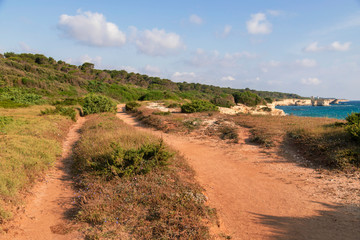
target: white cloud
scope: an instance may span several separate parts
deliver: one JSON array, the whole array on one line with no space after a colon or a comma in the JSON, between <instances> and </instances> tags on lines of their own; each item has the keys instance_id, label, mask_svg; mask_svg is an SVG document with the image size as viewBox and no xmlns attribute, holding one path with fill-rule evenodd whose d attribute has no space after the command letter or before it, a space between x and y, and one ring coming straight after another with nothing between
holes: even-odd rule
<instances>
[{"instance_id":1,"label":"white cloud","mask_svg":"<svg viewBox=\"0 0 360 240\"><path fill-rule=\"evenodd\" d=\"M310 44L306 47L304 49L305 52L312 52L331 51L348 51L350 48L351 42L346 42L342 44L340 42L336 41L327 46L319 46L318 42L314 42Z\"/></svg>"},{"instance_id":2,"label":"white cloud","mask_svg":"<svg viewBox=\"0 0 360 240\"><path fill-rule=\"evenodd\" d=\"M253 54L245 51L243 52L226 53L222 55L217 51L216 50L209 52L207 52L202 49L197 49L192 58L189 62L190 64L191 65L199 67L209 66L216 65L214 66L230 67L234 67L238 65L239 64L239 60L245 58L249 59L252 58L256 58L256 54Z\"/></svg>"},{"instance_id":3,"label":"white cloud","mask_svg":"<svg viewBox=\"0 0 360 240\"><path fill-rule=\"evenodd\" d=\"M346 42L342 44L340 42L336 41L331 44L331 49L335 51L348 51L350 48L351 42Z\"/></svg>"},{"instance_id":4,"label":"white cloud","mask_svg":"<svg viewBox=\"0 0 360 240\"><path fill-rule=\"evenodd\" d=\"M32 53L38 53L39 51L30 47L29 45L24 42L19 42L19 44L21 52Z\"/></svg>"},{"instance_id":5,"label":"white cloud","mask_svg":"<svg viewBox=\"0 0 360 240\"><path fill-rule=\"evenodd\" d=\"M232 30L232 26L230 25L225 25L224 28L222 36L225 37L227 37L230 33Z\"/></svg>"},{"instance_id":6,"label":"white cloud","mask_svg":"<svg viewBox=\"0 0 360 240\"><path fill-rule=\"evenodd\" d=\"M174 79L176 81L186 81L193 80L196 76L197 75L193 72L176 72L172 75L172 79Z\"/></svg>"},{"instance_id":7,"label":"white cloud","mask_svg":"<svg viewBox=\"0 0 360 240\"><path fill-rule=\"evenodd\" d=\"M252 14L250 20L246 22L247 26L247 29L250 34L268 34L272 32L272 24L266 19L266 15L263 13L258 13L256 14Z\"/></svg>"},{"instance_id":8,"label":"white cloud","mask_svg":"<svg viewBox=\"0 0 360 240\"><path fill-rule=\"evenodd\" d=\"M158 75L162 72L161 71L158 67L149 65L146 65L143 69L143 70L146 74L153 75Z\"/></svg>"},{"instance_id":9,"label":"white cloud","mask_svg":"<svg viewBox=\"0 0 360 240\"><path fill-rule=\"evenodd\" d=\"M140 73L139 72L137 69L137 68L130 66L120 66L120 68L118 69L124 70L128 72Z\"/></svg>"},{"instance_id":10,"label":"white cloud","mask_svg":"<svg viewBox=\"0 0 360 240\"><path fill-rule=\"evenodd\" d=\"M126 42L126 35L118 29L118 28L114 23L108 22L103 14L98 13L86 12L78 11L78 15L70 16L65 14L61 15L58 24L58 28L63 32L64 36L75 39L81 43L93 46L105 47L120 46L124 45Z\"/></svg>"},{"instance_id":11,"label":"white cloud","mask_svg":"<svg viewBox=\"0 0 360 240\"><path fill-rule=\"evenodd\" d=\"M221 81L235 81L235 78L232 76L225 76L221 78Z\"/></svg>"},{"instance_id":12,"label":"white cloud","mask_svg":"<svg viewBox=\"0 0 360 240\"><path fill-rule=\"evenodd\" d=\"M305 47L304 51L307 52L316 52L321 51L325 48L321 47L319 47L318 44L318 42L314 42L310 44L306 47Z\"/></svg>"},{"instance_id":13,"label":"white cloud","mask_svg":"<svg viewBox=\"0 0 360 240\"><path fill-rule=\"evenodd\" d=\"M317 64L316 60L312 59L303 59L299 60L296 60L296 64L304 67L315 67Z\"/></svg>"},{"instance_id":14,"label":"white cloud","mask_svg":"<svg viewBox=\"0 0 360 240\"><path fill-rule=\"evenodd\" d=\"M94 66L98 66L101 65L102 59L102 57L101 56L91 57L89 55L85 54L76 59L69 58L67 59L66 60L67 63L77 65L81 65L86 62L92 63L96 65Z\"/></svg>"},{"instance_id":15,"label":"white cloud","mask_svg":"<svg viewBox=\"0 0 360 240\"><path fill-rule=\"evenodd\" d=\"M155 28L151 30L147 30L140 32L135 31L136 37L135 43L139 52L152 56L164 56L173 54L177 52L182 49L185 49L185 46L182 41L179 35L175 33L168 33L164 31L166 30L160 29Z\"/></svg>"},{"instance_id":16,"label":"white cloud","mask_svg":"<svg viewBox=\"0 0 360 240\"><path fill-rule=\"evenodd\" d=\"M194 24L201 25L203 23L203 19L197 15L196 14L192 14L189 18L189 21Z\"/></svg>"},{"instance_id":17,"label":"white cloud","mask_svg":"<svg viewBox=\"0 0 360 240\"><path fill-rule=\"evenodd\" d=\"M176 72L171 76L174 77L194 77L197 75L193 72Z\"/></svg>"},{"instance_id":18,"label":"white cloud","mask_svg":"<svg viewBox=\"0 0 360 240\"><path fill-rule=\"evenodd\" d=\"M301 79L301 83L307 85L318 85L322 82L317 78L313 78L309 77L311 78L305 78Z\"/></svg>"}]
</instances>

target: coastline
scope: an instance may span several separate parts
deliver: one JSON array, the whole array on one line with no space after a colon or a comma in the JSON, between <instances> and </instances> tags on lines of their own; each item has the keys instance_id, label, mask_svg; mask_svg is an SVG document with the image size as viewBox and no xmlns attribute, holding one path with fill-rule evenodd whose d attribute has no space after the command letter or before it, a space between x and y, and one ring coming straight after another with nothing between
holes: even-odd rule
<instances>
[{"instance_id":1,"label":"coastline","mask_svg":"<svg viewBox=\"0 0 360 240\"><path fill-rule=\"evenodd\" d=\"M360 112L360 101L355 101L349 100L345 102L341 102L338 104L332 104L328 106L321 107L309 105L292 105L282 106L280 105L276 106L276 109L283 110L286 115L293 115L303 117L311 117L328 118L332 118L336 119L343 120L347 117L347 115L353 112Z\"/></svg>"}]
</instances>

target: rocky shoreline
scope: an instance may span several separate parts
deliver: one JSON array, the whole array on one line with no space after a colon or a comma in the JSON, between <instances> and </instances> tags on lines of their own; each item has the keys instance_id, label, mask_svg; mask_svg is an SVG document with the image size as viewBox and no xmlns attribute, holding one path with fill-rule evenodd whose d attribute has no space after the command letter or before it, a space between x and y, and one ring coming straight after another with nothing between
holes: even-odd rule
<instances>
[{"instance_id":1,"label":"rocky shoreline","mask_svg":"<svg viewBox=\"0 0 360 240\"><path fill-rule=\"evenodd\" d=\"M273 104L276 106L330 106L330 104L339 104L339 103L348 101L349 100L341 99L337 99L331 98L333 99L314 98L309 98L311 99L285 99L277 101L275 101L271 104Z\"/></svg>"}]
</instances>

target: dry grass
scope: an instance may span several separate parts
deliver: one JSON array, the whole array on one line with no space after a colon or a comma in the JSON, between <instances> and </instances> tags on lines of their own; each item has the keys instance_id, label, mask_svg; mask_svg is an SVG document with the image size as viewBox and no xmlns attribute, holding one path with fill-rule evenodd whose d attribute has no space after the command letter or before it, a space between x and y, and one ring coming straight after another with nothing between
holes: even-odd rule
<instances>
[{"instance_id":1,"label":"dry grass","mask_svg":"<svg viewBox=\"0 0 360 240\"><path fill-rule=\"evenodd\" d=\"M289 116L284 117L274 116L260 116L240 115L232 118L234 122L241 126L251 128L252 138L266 145L284 147L290 144L296 148L299 153L312 162L315 166L346 171L356 171L360 166L359 162L360 148L359 144L351 139L350 135L346 132L343 123L346 122L335 119L327 118L317 118Z\"/></svg>"},{"instance_id":2,"label":"dry grass","mask_svg":"<svg viewBox=\"0 0 360 240\"><path fill-rule=\"evenodd\" d=\"M358 142L352 140L350 136L345 130L343 123L346 122L335 119L289 116L269 116L241 114L236 116L224 115L217 113L198 113L188 114L174 113L167 116L151 115L152 110L141 107L138 113L138 118L148 125L167 132L187 133L191 132L194 134L205 134L211 136L218 136L223 139L226 139L223 132L224 130L220 123L234 123L238 126L250 129L250 142L255 143L267 148L271 148L275 147L282 149L291 146L316 166L345 171L356 171L360 166L360 147ZM200 123L210 121L215 122L211 127ZM235 133L237 128L233 128L231 133ZM196 120L196 124L192 123ZM227 128L225 132L229 132Z\"/></svg>"},{"instance_id":3,"label":"dry grass","mask_svg":"<svg viewBox=\"0 0 360 240\"><path fill-rule=\"evenodd\" d=\"M47 169L52 166L56 159L61 153L61 144L65 137L68 129L72 121L61 116L39 116L40 110L44 110L47 106L35 106L30 108L8 109L0 109L0 116L6 117L12 119L0 129L0 202L3 209L0 209L0 222L11 216L11 209L19 203L19 191L28 189L35 180L42 176Z\"/></svg>"},{"instance_id":4,"label":"dry grass","mask_svg":"<svg viewBox=\"0 0 360 240\"><path fill-rule=\"evenodd\" d=\"M193 171L187 166L182 158L175 154L168 162L168 166L159 166L153 169L149 173L137 175L130 177L120 177L115 175L111 178L97 174L98 172L82 168L80 164L76 167L80 172L78 182L79 189L76 199L79 209L77 216L78 221L89 223L89 227L84 230L88 239L209 239L209 234L206 222L210 221L210 215L214 215L214 210L207 208L204 204L206 200L201 188L195 183ZM99 157L112 151L110 143L116 143L125 150L136 149L146 144L160 142L157 138L137 131L125 124L114 116L107 114L91 116L82 129L82 136L75 150L75 162L80 163L86 161L91 164L94 160L99 161Z\"/></svg>"}]
</instances>

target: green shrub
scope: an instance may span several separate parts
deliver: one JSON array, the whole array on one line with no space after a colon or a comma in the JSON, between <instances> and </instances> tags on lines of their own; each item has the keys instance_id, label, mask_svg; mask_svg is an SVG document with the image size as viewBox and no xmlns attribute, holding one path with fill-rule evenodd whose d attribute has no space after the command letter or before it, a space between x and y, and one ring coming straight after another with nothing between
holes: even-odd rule
<instances>
[{"instance_id":1,"label":"green shrub","mask_svg":"<svg viewBox=\"0 0 360 240\"><path fill-rule=\"evenodd\" d=\"M357 167L360 167L360 153L350 149L345 149L337 152L335 157L333 161L333 164L337 167L341 169L343 169L350 164L351 164Z\"/></svg>"},{"instance_id":2,"label":"green shrub","mask_svg":"<svg viewBox=\"0 0 360 240\"><path fill-rule=\"evenodd\" d=\"M168 91L152 90L147 90L149 91L138 99L141 101L148 101L155 100L172 99L178 99L178 98L175 94Z\"/></svg>"},{"instance_id":3,"label":"green shrub","mask_svg":"<svg viewBox=\"0 0 360 240\"><path fill-rule=\"evenodd\" d=\"M169 103L171 104L167 105L167 108L177 108L181 106L179 103Z\"/></svg>"},{"instance_id":4,"label":"green shrub","mask_svg":"<svg viewBox=\"0 0 360 240\"><path fill-rule=\"evenodd\" d=\"M28 107L28 105L26 104L17 103L13 101L9 100L0 100L0 107L5 108L17 108Z\"/></svg>"},{"instance_id":5,"label":"green shrub","mask_svg":"<svg viewBox=\"0 0 360 240\"><path fill-rule=\"evenodd\" d=\"M29 93L22 89L16 88L4 88L0 90L0 101L9 101L20 104L25 105L34 105L43 103L42 98L41 96L33 93Z\"/></svg>"},{"instance_id":6,"label":"green shrub","mask_svg":"<svg viewBox=\"0 0 360 240\"><path fill-rule=\"evenodd\" d=\"M232 126L226 125L219 127L220 137L220 138L224 140L226 139L233 140L233 142L238 143L239 137L237 130L237 128Z\"/></svg>"},{"instance_id":7,"label":"green shrub","mask_svg":"<svg viewBox=\"0 0 360 240\"><path fill-rule=\"evenodd\" d=\"M235 102L238 103L243 104L247 106L255 106L261 104L265 104L266 102L266 101L256 94L249 91L244 91L246 92L237 92L233 94Z\"/></svg>"},{"instance_id":8,"label":"green shrub","mask_svg":"<svg viewBox=\"0 0 360 240\"><path fill-rule=\"evenodd\" d=\"M207 101L201 100L195 100L190 103L185 104L181 106L181 112L186 113L202 112L207 111L217 111L218 109L218 107Z\"/></svg>"},{"instance_id":9,"label":"green shrub","mask_svg":"<svg viewBox=\"0 0 360 240\"><path fill-rule=\"evenodd\" d=\"M111 144L112 151L108 154L98 156L92 159L92 161L89 166L93 170L97 173L101 175L109 177L114 176L118 176L122 177L138 175L149 173L154 168L163 166L167 165L168 159L173 155L166 150L162 140L160 143L152 143L143 145L139 148L135 149L129 149L125 150L118 144Z\"/></svg>"},{"instance_id":10,"label":"green shrub","mask_svg":"<svg viewBox=\"0 0 360 240\"><path fill-rule=\"evenodd\" d=\"M158 112L154 112L151 114L155 115L159 115L164 116L171 115L171 112L170 111L166 112L160 112L162 111Z\"/></svg>"},{"instance_id":11,"label":"green shrub","mask_svg":"<svg viewBox=\"0 0 360 240\"><path fill-rule=\"evenodd\" d=\"M67 99L59 100L56 101L52 104L55 105L59 105L66 106L75 105L79 104L80 100L81 99L73 98L65 98Z\"/></svg>"},{"instance_id":12,"label":"green shrub","mask_svg":"<svg viewBox=\"0 0 360 240\"><path fill-rule=\"evenodd\" d=\"M188 119L184 121L183 120L183 124L187 129L192 130L196 129L200 127L202 123L202 120L197 118L193 118L195 119Z\"/></svg>"},{"instance_id":13,"label":"green shrub","mask_svg":"<svg viewBox=\"0 0 360 240\"><path fill-rule=\"evenodd\" d=\"M95 113L106 112L115 112L116 110L116 105L112 100L107 97L101 95L97 95L89 94L91 95L87 95L84 99L83 108L84 115L87 115Z\"/></svg>"},{"instance_id":14,"label":"green shrub","mask_svg":"<svg viewBox=\"0 0 360 240\"><path fill-rule=\"evenodd\" d=\"M212 103L217 106L230 108L231 107L235 105L233 101L230 100L226 97L221 97L219 96L214 98L211 100L211 104ZM231 94L230 96L232 97Z\"/></svg>"},{"instance_id":15,"label":"green shrub","mask_svg":"<svg viewBox=\"0 0 360 240\"><path fill-rule=\"evenodd\" d=\"M125 110L128 111L134 112L138 110L136 109L141 106L141 104L136 102L128 102L125 106Z\"/></svg>"},{"instance_id":16,"label":"green shrub","mask_svg":"<svg viewBox=\"0 0 360 240\"><path fill-rule=\"evenodd\" d=\"M48 108L42 111L41 110L41 115L51 115L58 114L63 116L67 116L71 118L74 121L76 121L76 111L71 107L67 107L57 106L55 107L57 108L53 109Z\"/></svg>"},{"instance_id":17,"label":"green shrub","mask_svg":"<svg viewBox=\"0 0 360 240\"><path fill-rule=\"evenodd\" d=\"M346 124L345 128L350 134L352 138L356 140L360 140L360 113L352 113L346 117L347 124Z\"/></svg>"}]
</instances>

